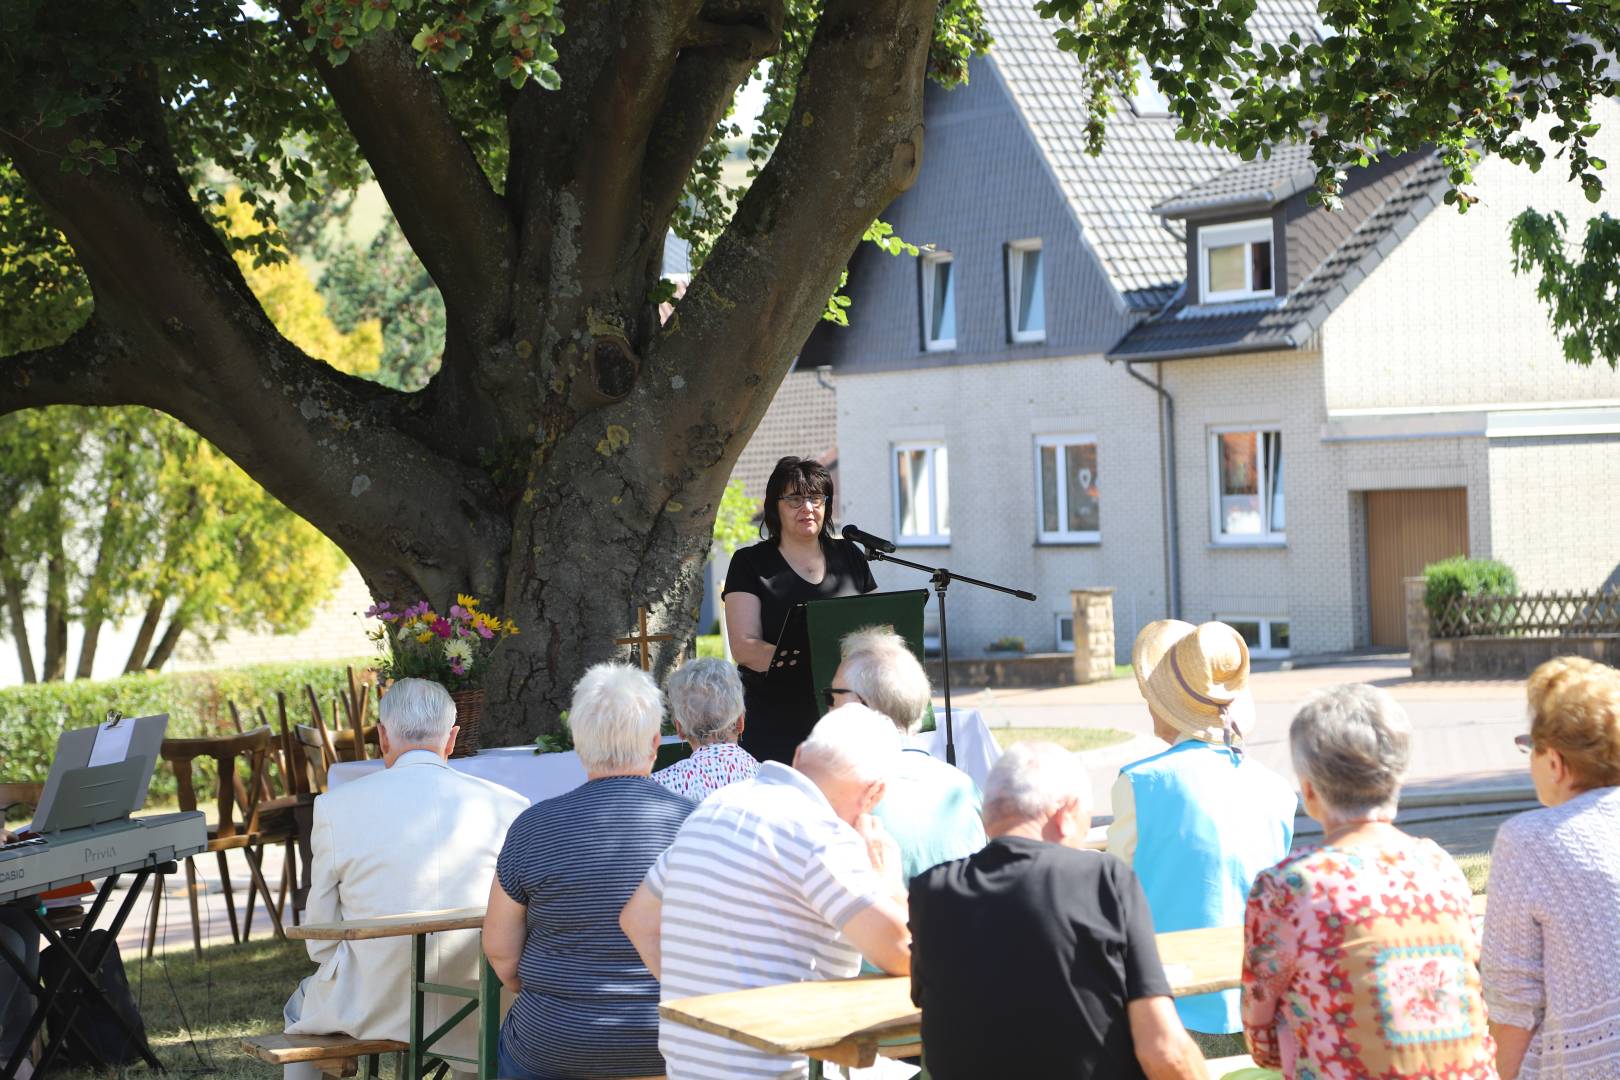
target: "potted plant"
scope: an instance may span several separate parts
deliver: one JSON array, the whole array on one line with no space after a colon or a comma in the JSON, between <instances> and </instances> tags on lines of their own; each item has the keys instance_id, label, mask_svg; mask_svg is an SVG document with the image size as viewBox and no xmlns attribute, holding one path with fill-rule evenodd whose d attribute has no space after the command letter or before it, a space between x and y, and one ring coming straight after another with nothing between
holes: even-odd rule
<instances>
[{"instance_id":1,"label":"potted plant","mask_svg":"<svg viewBox=\"0 0 1620 1080\"><path fill-rule=\"evenodd\" d=\"M1022 653L1025 649L1025 642L1023 638L1015 635L1007 635L997 639L987 646L987 652L1001 652Z\"/></svg>"},{"instance_id":2,"label":"potted plant","mask_svg":"<svg viewBox=\"0 0 1620 1080\"><path fill-rule=\"evenodd\" d=\"M379 646L376 668L384 683L403 678L424 678L444 685L455 701L460 732L453 757L471 756L479 749L479 731L485 695L482 683L495 649L501 641L520 632L515 624L480 610L479 599L462 593L444 614L437 613L426 599L396 612L388 601L377 602L365 614L382 622L368 634Z\"/></svg>"}]
</instances>

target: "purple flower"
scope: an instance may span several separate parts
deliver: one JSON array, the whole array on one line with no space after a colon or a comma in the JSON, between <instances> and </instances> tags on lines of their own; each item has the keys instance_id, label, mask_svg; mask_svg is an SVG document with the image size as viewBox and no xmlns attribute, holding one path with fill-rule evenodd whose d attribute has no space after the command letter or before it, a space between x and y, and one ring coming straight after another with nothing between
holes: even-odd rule
<instances>
[{"instance_id":1,"label":"purple flower","mask_svg":"<svg viewBox=\"0 0 1620 1080\"><path fill-rule=\"evenodd\" d=\"M373 604L364 614L364 618L389 618L388 610L390 606L388 600Z\"/></svg>"},{"instance_id":2,"label":"purple flower","mask_svg":"<svg viewBox=\"0 0 1620 1080\"><path fill-rule=\"evenodd\" d=\"M495 636L488 626L484 624L479 624L476 628L478 633L484 640L489 640Z\"/></svg>"},{"instance_id":3,"label":"purple flower","mask_svg":"<svg viewBox=\"0 0 1620 1080\"><path fill-rule=\"evenodd\" d=\"M452 604L449 610L449 615L454 619L463 619L467 617L468 612L458 604Z\"/></svg>"},{"instance_id":4,"label":"purple flower","mask_svg":"<svg viewBox=\"0 0 1620 1080\"><path fill-rule=\"evenodd\" d=\"M458 659L451 662L451 669L453 673L458 676L461 676L465 674L465 668Z\"/></svg>"},{"instance_id":5,"label":"purple flower","mask_svg":"<svg viewBox=\"0 0 1620 1080\"><path fill-rule=\"evenodd\" d=\"M442 638L447 638L451 636L451 624L441 616L431 626L432 631L438 636Z\"/></svg>"}]
</instances>

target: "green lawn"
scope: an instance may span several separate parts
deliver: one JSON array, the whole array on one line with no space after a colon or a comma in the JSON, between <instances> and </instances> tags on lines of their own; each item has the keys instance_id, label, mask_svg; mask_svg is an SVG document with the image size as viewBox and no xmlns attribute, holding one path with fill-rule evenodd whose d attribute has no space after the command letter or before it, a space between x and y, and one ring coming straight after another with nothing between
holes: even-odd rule
<instances>
[{"instance_id":1,"label":"green lawn","mask_svg":"<svg viewBox=\"0 0 1620 1080\"><path fill-rule=\"evenodd\" d=\"M1015 743L1035 741L1050 741L1072 751L1092 750L1121 743L1133 738L1132 733L1108 728L1084 728L993 727L991 730L1003 751Z\"/></svg>"},{"instance_id":2,"label":"green lawn","mask_svg":"<svg viewBox=\"0 0 1620 1080\"><path fill-rule=\"evenodd\" d=\"M207 1073L222 1080L279 1080L281 1070L242 1053L241 1038L282 1031L284 1003L301 978L315 970L302 943L262 939L243 946L225 945L205 949L199 959L188 947L146 961L135 949L122 957L131 991L137 998L153 1050L172 1074ZM103 1077L88 1070L53 1074L80 1080Z\"/></svg>"},{"instance_id":3,"label":"green lawn","mask_svg":"<svg viewBox=\"0 0 1620 1080\"><path fill-rule=\"evenodd\" d=\"M1463 871L1468 881L1471 891L1475 894L1485 893L1491 862L1491 856L1489 852L1466 854L1456 856L1456 861Z\"/></svg>"}]
</instances>

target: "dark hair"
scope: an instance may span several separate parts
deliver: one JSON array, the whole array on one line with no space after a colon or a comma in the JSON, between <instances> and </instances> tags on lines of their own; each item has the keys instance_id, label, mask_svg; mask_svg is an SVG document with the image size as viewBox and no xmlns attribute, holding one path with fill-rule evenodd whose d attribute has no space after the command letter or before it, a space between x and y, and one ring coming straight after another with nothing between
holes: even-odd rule
<instances>
[{"instance_id":1,"label":"dark hair","mask_svg":"<svg viewBox=\"0 0 1620 1080\"><path fill-rule=\"evenodd\" d=\"M819 494L825 498L825 513L819 539L824 543L832 539L832 507L834 487L830 472L817 461L787 455L777 462L766 485L761 527L763 537L773 542L780 542L781 524L778 502L785 495L794 493L806 495Z\"/></svg>"}]
</instances>

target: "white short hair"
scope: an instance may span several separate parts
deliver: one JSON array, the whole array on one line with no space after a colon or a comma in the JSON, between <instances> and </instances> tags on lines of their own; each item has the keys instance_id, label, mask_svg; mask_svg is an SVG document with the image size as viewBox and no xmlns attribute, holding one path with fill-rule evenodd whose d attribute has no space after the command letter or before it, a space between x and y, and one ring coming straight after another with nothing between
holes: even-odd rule
<instances>
[{"instance_id":1,"label":"white short hair","mask_svg":"<svg viewBox=\"0 0 1620 1080\"><path fill-rule=\"evenodd\" d=\"M1038 820L1048 817L1072 800L1077 801L1080 811L1088 814L1092 808L1091 788L1088 774L1079 756L1052 742L1024 742L1012 745L994 765L987 777L984 792L983 815L986 822Z\"/></svg>"},{"instance_id":2,"label":"white short hair","mask_svg":"<svg viewBox=\"0 0 1620 1080\"><path fill-rule=\"evenodd\" d=\"M453 699L443 686L433 681L417 678L403 678L394 682L381 697L379 705L379 724L388 731L391 740L405 746L439 746L446 740L455 721L456 711Z\"/></svg>"},{"instance_id":3,"label":"white short hair","mask_svg":"<svg viewBox=\"0 0 1620 1080\"><path fill-rule=\"evenodd\" d=\"M897 769L902 745L898 731L888 717L860 703L850 703L828 711L814 727L809 736L799 747L799 761L839 777L869 783L887 779Z\"/></svg>"},{"instance_id":4,"label":"white short hair","mask_svg":"<svg viewBox=\"0 0 1620 1080\"><path fill-rule=\"evenodd\" d=\"M651 676L637 668L617 663L600 663L589 668L574 687L568 721L577 755L588 772L629 770L646 764L652 752L653 738L659 732L663 714L663 698Z\"/></svg>"},{"instance_id":5,"label":"white short hair","mask_svg":"<svg viewBox=\"0 0 1620 1080\"><path fill-rule=\"evenodd\" d=\"M671 713L680 731L696 744L736 741L738 723L744 712L744 693L736 665L719 658L709 657L692 660L678 668L669 678L666 691Z\"/></svg>"},{"instance_id":6,"label":"white short hair","mask_svg":"<svg viewBox=\"0 0 1620 1080\"><path fill-rule=\"evenodd\" d=\"M901 637L886 627L868 627L849 634L842 639L843 677L848 689L853 690L867 706L887 716L901 731L909 733L917 729L932 697L931 685L923 667Z\"/></svg>"}]
</instances>

